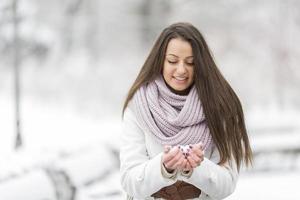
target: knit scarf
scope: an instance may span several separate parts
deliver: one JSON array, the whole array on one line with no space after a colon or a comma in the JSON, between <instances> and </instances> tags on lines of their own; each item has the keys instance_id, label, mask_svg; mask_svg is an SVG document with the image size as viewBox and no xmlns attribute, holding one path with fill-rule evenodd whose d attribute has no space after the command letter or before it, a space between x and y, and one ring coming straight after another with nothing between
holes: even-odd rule
<instances>
[{"instance_id":1,"label":"knit scarf","mask_svg":"<svg viewBox=\"0 0 300 200\"><path fill-rule=\"evenodd\" d=\"M183 145L194 144L202 142L204 150L210 146L212 142L212 138L206 123L202 105L198 96L195 86L193 85L188 94L184 96L173 93L167 86L162 76L160 76L155 80L142 86L138 89L133 98L133 109L141 126L153 134L158 142L164 145Z\"/></svg>"}]
</instances>

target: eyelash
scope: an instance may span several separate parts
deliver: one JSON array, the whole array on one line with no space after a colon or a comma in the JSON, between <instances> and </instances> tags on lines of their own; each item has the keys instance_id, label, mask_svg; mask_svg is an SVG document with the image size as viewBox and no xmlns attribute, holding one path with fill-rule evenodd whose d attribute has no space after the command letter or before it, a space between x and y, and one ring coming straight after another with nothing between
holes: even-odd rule
<instances>
[{"instance_id":1,"label":"eyelash","mask_svg":"<svg viewBox=\"0 0 300 200\"><path fill-rule=\"evenodd\" d=\"M171 64L176 64L178 62L167 61ZM193 63L185 63L192 66L193 65L195 64Z\"/></svg>"}]
</instances>

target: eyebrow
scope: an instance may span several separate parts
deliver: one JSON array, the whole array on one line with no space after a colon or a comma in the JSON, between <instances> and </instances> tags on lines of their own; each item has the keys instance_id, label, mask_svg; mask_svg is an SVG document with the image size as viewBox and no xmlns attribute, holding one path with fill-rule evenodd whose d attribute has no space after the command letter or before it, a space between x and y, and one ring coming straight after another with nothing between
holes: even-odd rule
<instances>
[{"instance_id":1,"label":"eyebrow","mask_svg":"<svg viewBox=\"0 0 300 200\"><path fill-rule=\"evenodd\" d=\"M167 54L170 55L174 56L178 58L179 57L173 54ZM185 57L188 58L193 58L193 56L187 56L189 57Z\"/></svg>"}]
</instances>

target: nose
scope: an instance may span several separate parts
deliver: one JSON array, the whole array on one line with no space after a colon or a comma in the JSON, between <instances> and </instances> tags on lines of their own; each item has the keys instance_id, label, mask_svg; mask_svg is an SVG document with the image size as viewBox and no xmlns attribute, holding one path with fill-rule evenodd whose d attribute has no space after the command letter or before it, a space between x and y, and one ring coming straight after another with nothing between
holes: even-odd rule
<instances>
[{"instance_id":1,"label":"nose","mask_svg":"<svg viewBox=\"0 0 300 200\"><path fill-rule=\"evenodd\" d=\"M185 74L186 72L186 65L185 67L184 63L180 62L178 65L176 70L178 74Z\"/></svg>"}]
</instances>

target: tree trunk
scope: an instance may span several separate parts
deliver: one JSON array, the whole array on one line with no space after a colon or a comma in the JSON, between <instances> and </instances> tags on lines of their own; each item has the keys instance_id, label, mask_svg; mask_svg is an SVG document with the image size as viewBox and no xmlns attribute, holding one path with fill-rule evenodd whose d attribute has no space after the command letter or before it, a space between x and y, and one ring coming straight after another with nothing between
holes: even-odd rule
<instances>
[{"instance_id":1,"label":"tree trunk","mask_svg":"<svg viewBox=\"0 0 300 200\"><path fill-rule=\"evenodd\" d=\"M20 58L20 45L18 33L20 31L18 30L19 26L18 27L19 20L17 14L18 4L18 0L13 0L13 35L13 41L14 45L13 52L13 56L14 76L14 83L15 89L14 87L15 93L15 116L16 130L15 147L14 145L15 150L19 149L23 144L22 138L21 136L21 132L20 125L21 127L20 118L20 77L19 72Z\"/></svg>"}]
</instances>

